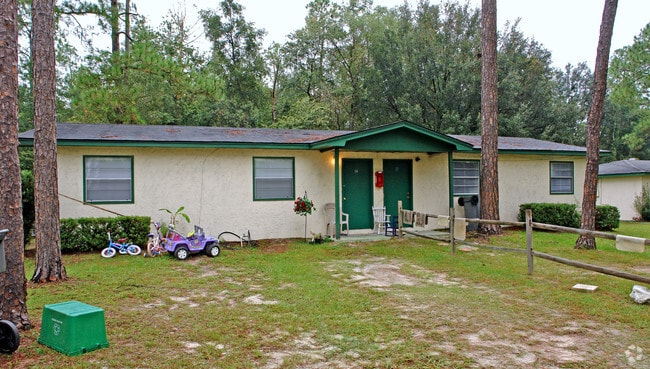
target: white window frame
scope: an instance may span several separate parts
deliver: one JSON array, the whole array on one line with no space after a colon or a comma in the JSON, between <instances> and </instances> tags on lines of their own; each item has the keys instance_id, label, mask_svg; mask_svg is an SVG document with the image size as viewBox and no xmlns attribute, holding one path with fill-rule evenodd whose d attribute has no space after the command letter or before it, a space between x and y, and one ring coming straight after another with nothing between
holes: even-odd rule
<instances>
[{"instance_id":1,"label":"white window frame","mask_svg":"<svg viewBox=\"0 0 650 369\"><path fill-rule=\"evenodd\" d=\"M452 164L453 172L453 196L478 195L480 190L480 160L453 160Z\"/></svg>"}]
</instances>

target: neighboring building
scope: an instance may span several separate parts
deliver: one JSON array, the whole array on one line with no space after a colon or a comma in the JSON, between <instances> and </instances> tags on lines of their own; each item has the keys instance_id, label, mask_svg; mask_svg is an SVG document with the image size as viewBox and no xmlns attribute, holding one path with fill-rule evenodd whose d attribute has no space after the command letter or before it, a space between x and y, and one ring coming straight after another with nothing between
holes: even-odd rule
<instances>
[{"instance_id":1,"label":"neighboring building","mask_svg":"<svg viewBox=\"0 0 650 369\"><path fill-rule=\"evenodd\" d=\"M348 215L351 233L369 232L373 225L371 206L386 206L388 214L396 214L398 200L402 200L405 208L432 214L448 215L450 206L456 207L456 216L464 216L464 210L457 205L457 196L479 194L480 137L443 135L409 122L398 122L361 131L295 130L170 126L86 124L57 124L60 209L62 218L112 216L107 210L121 214L151 216L153 220L169 221L161 208L174 210L183 205L193 224L200 224L210 234L230 231L240 234L249 229L255 239L297 237L304 236L305 218L293 213L294 200L306 192L317 210L307 218L309 232L324 233L328 221L322 205L331 202ZM502 220L515 220L521 203L535 202L582 203L586 148L526 138L503 138L499 138L499 173L500 215ZM33 145L33 130L20 135L21 145Z\"/></svg>"},{"instance_id":2,"label":"neighboring building","mask_svg":"<svg viewBox=\"0 0 650 369\"><path fill-rule=\"evenodd\" d=\"M641 195L644 186L650 187L650 160L642 160L630 159L601 164L599 168L598 199L597 201L598 205L611 205L616 206L619 210L621 220L632 220L641 216L634 208L633 204L636 197Z\"/></svg>"}]
</instances>

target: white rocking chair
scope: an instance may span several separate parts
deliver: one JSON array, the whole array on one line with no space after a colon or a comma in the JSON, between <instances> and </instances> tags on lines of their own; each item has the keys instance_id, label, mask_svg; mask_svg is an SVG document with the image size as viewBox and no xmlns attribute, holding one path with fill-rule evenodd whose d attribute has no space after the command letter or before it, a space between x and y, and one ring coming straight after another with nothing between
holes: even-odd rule
<instances>
[{"instance_id":1,"label":"white rocking chair","mask_svg":"<svg viewBox=\"0 0 650 369\"><path fill-rule=\"evenodd\" d=\"M372 209L374 222L373 233L376 228L378 234L385 232L387 225L390 224L390 215L386 214L386 207L374 207L373 205Z\"/></svg>"}]
</instances>

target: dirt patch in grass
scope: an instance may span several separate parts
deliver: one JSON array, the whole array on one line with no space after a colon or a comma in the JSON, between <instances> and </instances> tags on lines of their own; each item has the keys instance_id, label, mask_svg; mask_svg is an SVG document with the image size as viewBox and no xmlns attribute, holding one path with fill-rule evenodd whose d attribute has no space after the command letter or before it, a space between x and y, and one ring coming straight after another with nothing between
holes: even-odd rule
<instances>
[{"instance_id":1,"label":"dirt patch in grass","mask_svg":"<svg viewBox=\"0 0 650 369\"><path fill-rule=\"evenodd\" d=\"M396 308L402 311L400 319L413 324L413 337L430 345L432 356L452 353L466 357L474 362L470 367L491 368L515 367L522 368L534 366L552 368L583 365L595 356L601 355L598 348L602 345L613 345L623 333L586 319L576 320L558 311L535 307L523 300L501 295L497 292L484 286L430 271L394 260L372 258L325 264L326 268L334 277L362 288L372 288L387 294ZM500 305L498 316L482 315L486 312L480 308L481 302L476 300L476 296L485 296L490 293L491 304ZM434 297L420 294L418 286L435 285L440 288ZM616 362L624 366L626 358L622 355L618 358L602 358L603 362L608 362L613 367L619 367ZM427 329L438 333L433 340L428 338ZM450 299L465 302L450 304ZM531 310L526 310L526 305L530 305ZM621 345L621 354L625 351Z\"/></svg>"},{"instance_id":2,"label":"dirt patch in grass","mask_svg":"<svg viewBox=\"0 0 650 369\"><path fill-rule=\"evenodd\" d=\"M294 239L278 239L276 240L258 240L256 244L263 253L273 254L278 253L285 253L287 250L289 245L297 241Z\"/></svg>"},{"instance_id":3,"label":"dirt patch in grass","mask_svg":"<svg viewBox=\"0 0 650 369\"><path fill-rule=\"evenodd\" d=\"M650 274L650 265L641 265L639 266L635 267L632 269L638 272L645 273L646 273Z\"/></svg>"},{"instance_id":4,"label":"dirt patch in grass","mask_svg":"<svg viewBox=\"0 0 650 369\"><path fill-rule=\"evenodd\" d=\"M263 253L272 254L281 253L285 253L287 250L287 245L270 245L268 246L262 247L261 250Z\"/></svg>"}]
</instances>

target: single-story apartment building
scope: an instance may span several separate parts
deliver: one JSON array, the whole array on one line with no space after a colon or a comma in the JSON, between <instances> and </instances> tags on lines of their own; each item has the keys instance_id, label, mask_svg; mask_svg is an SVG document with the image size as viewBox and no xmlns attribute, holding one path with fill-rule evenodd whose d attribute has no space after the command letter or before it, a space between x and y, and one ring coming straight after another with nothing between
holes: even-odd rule
<instances>
[{"instance_id":1,"label":"single-story apartment building","mask_svg":"<svg viewBox=\"0 0 650 369\"><path fill-rule=\"evenodd\" d=\"M151 216L153 220L168 221L168 214L158 209L165 208L173 211L183 205L193 224L200 224L210 235L228 231L241 234L249 229L254 239L303 237L305 230L305 218L293 212L294 200L306 193L317 209L307 217L307 230L316 233L326 233L327 216L323 210L324 203L335 203L336 213L348 213L351 234L369 232L373 227L372 206L385 206L388 214L396 214L398 200L402 201L404 208L424 213L446 215L453 206L457 216L464 216L464 208L458 205L457 197L479 194L481 140L479 136L444 135L410 122L403 121L359 131L206 127L59 123L57 127L57 158L61 217L105 217L114 214ZM521 203L544 202L582 204L586 148L529 138L499 137L499 175L500 215L502 220L515 220ZM33 130L20 134L21 146L33 145Z\"/></svg>"},{"instance_id":2,"label":"single-story apartment building","mask_svg":"<svg viewBox=\"0 0 650 369\"><path fill-rule=\"evenodd\" d=\"M606 163L599 165L598 188L598 197L597 201L598 205L611 205L616 206L619 210L621 220L632 220L641 216L633 206L636 197L641 195L644 186L650 187L650 160L646 160L628 159Z\"/></svg>"}]
</instances>

